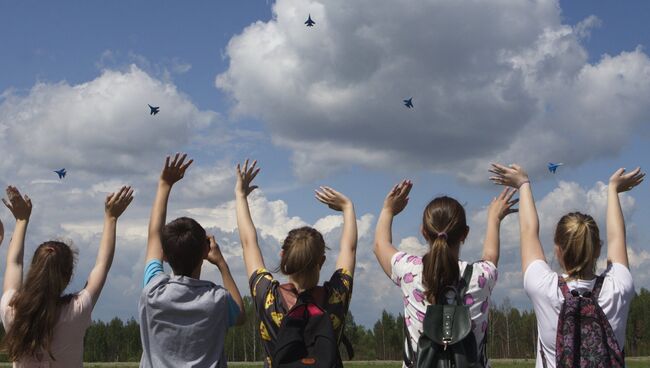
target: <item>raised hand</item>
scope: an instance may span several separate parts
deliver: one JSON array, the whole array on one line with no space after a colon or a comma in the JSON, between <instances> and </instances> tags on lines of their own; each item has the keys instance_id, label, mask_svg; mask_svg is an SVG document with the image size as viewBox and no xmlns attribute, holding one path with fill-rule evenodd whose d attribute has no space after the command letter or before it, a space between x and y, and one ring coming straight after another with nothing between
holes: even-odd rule
<instances>
[{"instance_id":1,"label":"raised hand","mask_svg":"<svg viewBox=\"0 0 650 368\"><path fill-rule=\"evenodd\" d=\"M22 220L29 220L30 214L31 216L32 206L31 199L26 195L22 196L17 188L12 186L8 186L6 190L8 200L3 198L2 200L5 205L10 210L14 217L17 221Z\"/></svg>"},{"instance_id":2,"label":"raised hand","mask_svg":"<svg viewBox=\"0 0 650 368\"><path fill-rule=\"evenodd\" d=\"M489 178L494 183L500 185L508 186L512 187L516 189L520 188L522 184L529 182L528 175L524 169L520 166L516 164L512 164L507 167L502 165L493 163L488 171L496 175Z\"/></svg>"},{"instance_id":3,"label":"raised hand","mask_svg":"<svg viewBox=\"0 0 650 368\"><path fill-rule=\"evenodd\" d=\"M609 179L609 185L616 190L617 193L625 192L630 190L640 184L644 179L645 173L638 167L629 173L625 173L625 168L621 168L616 171Z\"/></svg>"},{"instance_id":4,"label":"raised hand","mask_svg":"<svg viewBox=\"0 0 650 368\"><path fill-rule=\"evenodd\" d=\"M407 206L409 198L408 196L413 185L413 183L409 180L404 180L393 187L386 197L384 201L383 209L387 210L394 216L398 215L403 209Z\"/></svg>"},{"instance_id":5,"label":"raised hand","mask_svg":"<svg viewBox=\"0 0 650 368\"><path fill-rule=\"evenodd\" d=\"M172 161L170 156L166 157L165 165L161 174L160 180L171 186L175 183L183 178L186 170L193 162L192 158L188 162L184 163L186 158L187 158L187 154L176 153Z\"/></svg>"},{"instance_id":6,"label":"raised hand","mask_svg":"<svg viewBox=\"0 0 650 368\"><path fill-rule=\"evenodd\" d=\"M107 216L113 218L117 219L126 209L129 205L133 199L133 189L129 186L124 186L116 193L112 193L107 196L105 202L105 212Z\"/></svg>"},{"instance_id":7,"label":"raised hand","mask_svg":"<svg viewBox=\"0 0 650 368\"><path fill-rule=\"evenodd\" d=\"M517 202L518 204L518 199L511 199L517 191L517 189L505 188L498 196L494 198L489 207L488 212L488 218L496 218L500 221L504 219L508 215L512 213L518 212L518 209L512 208Z\"/></svg>"},{"instance_id":8,"label":"raised hand","mask_svg":"<svg viewBox=\"0 0 650 368\"><path fill-rule=\"evenodd\" d=\"M209 243L209 252L206 258L209 262L215 265L222 265L226 264L225 259L222 254L218 244L215 239L216 238L212 235L207 236L207 240Z\"/></svg>"},{"instance_id":9,"label":"raised hand","mask_svg":"<svg viewBox=\"0 0 650 368\"><path fill-rule=\"evenodd\" d=\"M341 193L329 187L326 186L318 188L321 190L315 190L315 195L316 199L325 204L330 208L337 211L342 211L352 206L351 200Z\"/></svg>"},{"instance_id":10,"label":"raised hand","mask_svg":"<svg viewBox=\"0 0 650 368\"><path fill-rule=\"evenodd\" d=\"M253 191L259 187L255 185L251 186L250 184L260 171L260 168L256 166L258 161L253 161L249 168L249 161L247 158L242 169L240 164L237 165L237 180L235 190L235 195L241 195L246 197Z\"/></svg>"}]
</instances>

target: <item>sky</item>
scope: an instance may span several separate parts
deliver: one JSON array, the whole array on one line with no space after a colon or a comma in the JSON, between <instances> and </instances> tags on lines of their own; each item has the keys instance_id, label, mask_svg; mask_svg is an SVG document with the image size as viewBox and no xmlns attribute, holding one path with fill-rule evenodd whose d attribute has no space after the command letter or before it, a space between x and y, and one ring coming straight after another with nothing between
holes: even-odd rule
<instances>
[{"instance_id":1,"label":"sky","mask_svg":"<svg viewBox=\"0 0 650 368\"><path fill-rule=\"evenodd\" d=\"M120 219L115 260L93 319L137 318L149 210L165 155L186 151L197 161L173 191L167 219L192 215L218 239L242 293L248 294L234 214L234 165L247 157L259 159L262 170L250 205L268 267L276 267L280 244L290 229L309 224L323 232L330 249L320 280L324 281L332 271L342 224L342 217L313 199L313 189L328 184L349 196L355 204L359 228L358 262L351 310L357 322L370 326L385 309L397 314L401 307L400 292L380 270L372 251L374 226L386 192L401 178L415 181L409 205L394 221L394 245L413 252L427 251L419 231L422 211L429 200L443 194L457 198L466 208L471 230L460 257L470 261L480 259L487 205L500 190L487 182L489 162L520 163L529 171L540 213L541 237L549 260L557 267L551 252L553 227L563 213L578 210L594 215L605 238L606 182L616 168L650 167L648 146L650 110L649 3L639 0L616 2L577 0L503 0L487 2L460 0L376 1L315 0L154 2L0 1L0 186L16 185L33 199L34 209L26 243L26 265L38 244L49 239L64 239L80 251L70 291L81 289L94 262L102 229L103 197L126 183L136 188L136 199ZM648 189L645 184L622 197L636 289L650 288L650 270ZM492 297L493 306L508 300L519 309L532 307L522 289L516 215L503 221L499 281ZM0 217L6 226L7 241L14 227L10 212L2 207ZM205 264L202 277L221 282L215 268ZM547 162L564 162L555 175L546 171ZM69 173L62 181L51 171L64 167ZM147 104L160 106L160 114L151 117ZM303 23L310 13L317 25L308 29ZM412 97L414 109L404 108L401 100Z\"/></svg>"}]
</instances>

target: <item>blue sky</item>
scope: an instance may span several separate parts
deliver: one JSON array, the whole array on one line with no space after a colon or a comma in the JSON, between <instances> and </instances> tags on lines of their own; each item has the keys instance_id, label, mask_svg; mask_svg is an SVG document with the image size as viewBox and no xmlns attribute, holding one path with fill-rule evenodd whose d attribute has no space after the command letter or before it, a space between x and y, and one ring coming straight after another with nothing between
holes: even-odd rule
<instances>
[{"instance_id":1,"label":"blue sky","mask_svg":"<svg viewBox=\"0 0 650 368\"><path fill-rule=\"evenodd\" d=\"M395 222L396 243L406 237L405 247L416 245L422 207L434 196L447 193L465 203L473 230L463 258L478 258L484 223L481 213L496 189L487 184L486 162L493 160L520 161L530 169L537 199L547 204L549 221L541 227L547 251L555 215L572 209L601 211L594 216L604 218L598 181L605 181L617 167L648 166L648 107L650 69L646 55L650 37L646 20L650 5L642 1L611 2L538 0L525 3L504 1L481 13L468 2L418 1L403 7L394 2L357 2L285 0L281 1L111 2L0 1L0 151L5 159L0 166L0 185L19 184L34 198L38 212L31 227L27 253L47 237L70 238L82 253L72 288L82 285L96 253L102 194L124 182L136 185L138 198L122 221L115 266L94 317L103 319L136 316L137 290L125 286L139 283L147 216L157 173L164 154L187 149L198 162L172 198L170 217L193 213L221 238L242 290L247 290L233 228L214 219L226 219L232 191L232 164L248 156L261 159L258 224L276 229L261 238L271 261L282 237L293 223L320 224L334 250L341 221L312 199L315 186L328 183L354 199L358 217L368 227L359 244L364 247L352 307L356 319L368 325L377 318L382 307L399 312L399 293L380 272L369 251L376 217L386 191L402 177L412 178L416 184L409 207ZM640 263L633 269L638 287L650 287L648 240L648 190L643 186L626 197L630 242ZM516 221L504 222L503 282L494 293L495 304L509 296L515 306L528 308L517 267ZM48 170L66 166L71 175L62 183L50 183ZM544 171L546 161L566 162L555 176ZM311 30L300 24L309 12L318 24ZM400 99L414 96L415 110L404 110ZM161 105L161 113L152 119L145 104ZM11 232L9 212L0 209L0 217ZM377 301L369 311L360 309L367 299ZM126 102L115 91L134 92ZM618 70L619 79L608 80L610 70ZM384 280L373 289L374 277Z\"/></svg>"}]
</instances>

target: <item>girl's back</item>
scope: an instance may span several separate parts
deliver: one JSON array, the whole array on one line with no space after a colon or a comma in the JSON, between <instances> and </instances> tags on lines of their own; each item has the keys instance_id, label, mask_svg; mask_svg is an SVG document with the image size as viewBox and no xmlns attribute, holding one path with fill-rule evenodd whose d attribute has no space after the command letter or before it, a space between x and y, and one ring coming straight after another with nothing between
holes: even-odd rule
<instances>
[{"instance_id":1,"label":"girl's back","mask_svg":"<svg viewBox=\"0 0 650 368\"><path fill-rule=\"evenodd\" d=\"M41 362L36 358L24 358L19 362L14 363L14 367L81 367L83 363L83 342L86 329L91 325L92 299L89 293L85 289L77 294L69 296L67 301L61 308L58 321L54 327L51 346L51 351L56 360L52 360L44 350L41 354ZM14 308L9 304L15 294L15 290L7 290L0 300L0 316L5 329L11 328L14 318Z\"/></svg>"},{"instance_id":2,"label":"girl's back","mask_svg":"<svg viewBox=\"0 0 650 368\"><path fill-rule=\"evenodd\" d=\"M556 344L558 321L561 309L564 302L564 297L558 285L559 275L550 268L546 262L540 260L530 263L524 275L524 287L533 304L537 319L539 339L537 368L543 368L543 360L550 362L556 362ZM603 284L597 300L612 328L619 346L622 347L625 341L626 323L631 301L634 295L634 286L632 276L628 268L618 263L612 263L603 274L604 278ZM578 280L567 280L568 290L576 290L582 294L593 289L596 279L588 280ZM569 275L563 274L562 276L567 279Z\"/></svg>"},{"instance_id":3,"label":"girl's back","mask_svg":"<svg viewBox=\"0 0 650 368\"><path fill-rule=\"evenodd\" d=\"M391 280L401 288L403 298L405 321L411 341L412 348L417 350L417 343L423 328L423 322L427 308L430 304L425 297L425 288L422 281L423 262L421 257L402 252L398 252L391 258L392 271ZM496 267L490 261L479 261L472 264L473 270L472 277L464 299L465 304L470 306L473 333L476 339L480 360L484 366L488 366L486 350L489 303L489 298L497 280L498 275ZM463 261L458 262L461 276L470 264Z\"/></svg>"}]
</instances>

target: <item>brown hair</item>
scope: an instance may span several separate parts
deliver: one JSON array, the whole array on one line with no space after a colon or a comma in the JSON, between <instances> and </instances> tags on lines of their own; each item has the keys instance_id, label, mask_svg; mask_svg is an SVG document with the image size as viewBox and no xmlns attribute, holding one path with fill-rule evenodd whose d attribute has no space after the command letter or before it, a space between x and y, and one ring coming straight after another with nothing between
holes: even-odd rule
<instances>
[{"instance_id":1,"label":"brown hair","mask_svg":"<svg viewBox=\"0 0 650 368\"><path fill-rule=\"evenodd\" d=\"M172 221L164 226L162 232L162 248L167 261L176 275L191 276L195 268L202 263L205 250L209 245L206 235L206 231L198 222L191 218L186 217L182 217Z\"/></svg>"},{"instance_id":2,"label":"brown hair","mask_svg":"<svg viewBox=\"0 0 650 368\"><path fill-rule=\"evenodd\" d=\"M591 216L577 212L573 212L563 216L559 221L556 228L554 239L555 244L561 249L561 260L566 272L570 277L585 278L591 273L595 271L596 261L600 253L601 243L598 226Z\"/></svg>"},{"instance_id":3,"label":"brown hair","mask_svg":"<svg viewBox=\"0 0 650 368\"><path fill-rule=\"evenodd\" d=\"M430 246L429 252L423 256L423 284L426 288L425 295L428 301L434 303L440 292L447 286L456 285L460 275L457 252L450 248L457 247L467 234L468 230L464 208L459 202L452 198L444 196L433 199L426 207L423 214L422 228L423 234Z\"/></svg>"},{"instance_id":4,"label":"brown hair","mask_svg":"<svg viewBox=\"0 0 650 368\"><path fill-rule=\"evenodd\" d=\"M308 275L315 271L320 270L320 263L327 247L321 233L312 227L305 226L303 227L294 229L289 232L283 243L282 248L283 252L278 270L286 275L295 275L297 276Z\"/></svg>"},{"instance_id":5,"label":"brown hair","mask_svg":"<svg viewBox=\"0 0 650 368\"><path fill-rule=\"evenodd\" d=\"M75 254L69 246L62 242L56 241L49 241L40 245L35 252L25 281L9 303L14 312L14 319L3 341L3 347L11 361L17 361L24 357L34 357L41 360L41 349L43 349L54 359L50 348L54 327L58 321L61 307L70 301L70 296L61 296L72 276L75 262Z\"/></svg>"}]
</instances>

